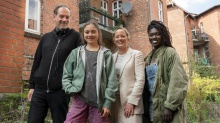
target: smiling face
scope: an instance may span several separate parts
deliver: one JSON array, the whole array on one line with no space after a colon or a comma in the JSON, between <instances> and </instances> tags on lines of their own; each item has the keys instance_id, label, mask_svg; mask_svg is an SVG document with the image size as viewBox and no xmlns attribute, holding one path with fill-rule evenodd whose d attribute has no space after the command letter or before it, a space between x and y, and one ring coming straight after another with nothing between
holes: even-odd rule
<instances>
[{"instance_id":1,"label":"smiling face","mask_svg":"<svg viewBox=\"0 0 220 123\"><path fill-rule=\"evenodd\" d=\"M99 34L98 29L92 24L88 24L90 25L86 25L85 29L84 27L84 33L83 31L84 35L83 33L84 38L88 45L89 44L98 44Z\"/></svg>"},{"instance_id":2,"label":"smiling face","mask_svg":"<svg viewBox=\"0 0 220 123\"><path fill-rule=\"evenodd\" d=\"M128 35L126 33L123 29L118 29L115 33L113 39L114 37L114 42L119 49L123 49L127 48L127 42L129 39L128 40Z\"/></svg>"},{"instance_id":3,"label":"smiling face","mask_svg":"<svg viewBox=\"0 0 220 123\"><path fill-rule=\"evenodd\" d=\"M159 29L153 28L151 29L150 29L148 33L149 39L150 42L152 46L156 49L157 49L162 45L165 43L162 41L162 37L159 31L157 30Z\"/></svg>"},{"instance_id":4,"label":"smiling face","mask_svg":"<svg viewBox=\"0 0 220 123\"><path fill-rule=\"evenodd\" d=\"M69 9L65 7L60 7L62 8L59 8L56 15L54 15L54 20L56 24L56 28L61 29L69 28L68 27L70 15L70 10Z\"/></svg>"}]
</instances>

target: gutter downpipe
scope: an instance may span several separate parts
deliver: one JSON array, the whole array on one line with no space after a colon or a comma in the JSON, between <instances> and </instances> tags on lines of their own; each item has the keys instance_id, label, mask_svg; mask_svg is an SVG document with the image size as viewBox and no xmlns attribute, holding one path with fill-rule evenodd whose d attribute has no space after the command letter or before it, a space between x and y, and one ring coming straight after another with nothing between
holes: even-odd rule
<instances>
[{"instance_id":1,"label":"gutter downpipe","mask_svg":"<svg viewBox=\"0 0 220 123\"><path fill-rule=\"evenodd\" d=\"M152 20L152 11L151 4L151 0L148 0L149 2L148 6L149 4L150 14L150 23Z\"/></svg>"},{"instance_id":2,"label":"gutter downpipe","mask_svg":"<svg viewBox=\"0 0 220 123\"><path fill-rule=\"evenodd\" d=\"M149 19L151 23L152 20L152 11L151 4L151 0L148 0L149 5L148 3L150 16ZM152 49L154 49L154 48L151 44ZM150 24L150 23L149 22L149 24Z\"/></svg>"},{"instance_id":3,"label":"gutter downpipe","mask_svg":"<svg viewBox=\"0 0 220 123\"><path fill-rule=\"evenodd\" d=\"M187 55L188 68L189 66L188 70L189 68L189 80L190 86L192 84L191 81L191 77L190 77L192 73L191 72L191 67L190 58L188 44L188 33L187 35L188 31L187 33L186 23L186 19L190 14L189 13L184 17L184 21L185 33L186 41Z\"/></svg>"}]
</instances>

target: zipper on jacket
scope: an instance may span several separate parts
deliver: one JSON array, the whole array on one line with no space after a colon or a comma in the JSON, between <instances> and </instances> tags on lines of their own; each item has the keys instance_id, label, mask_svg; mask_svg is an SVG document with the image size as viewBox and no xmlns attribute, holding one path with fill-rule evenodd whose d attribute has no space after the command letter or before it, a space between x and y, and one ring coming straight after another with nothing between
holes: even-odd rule
<instances>
[{"instance_id":1,"label":"zipper on jacket","mask_svg":"<svg viewBox=\"0 0 220 123\"><path fill-rule=\"evenodd\" d=\"M49 93L49 81L51 70L52 65L54 57L55 54L58 46L60 42L60 40L59 38L58 43L52 56L52 57L49 70L47 81L47 93Z\"/></svg>"}]
</instances>

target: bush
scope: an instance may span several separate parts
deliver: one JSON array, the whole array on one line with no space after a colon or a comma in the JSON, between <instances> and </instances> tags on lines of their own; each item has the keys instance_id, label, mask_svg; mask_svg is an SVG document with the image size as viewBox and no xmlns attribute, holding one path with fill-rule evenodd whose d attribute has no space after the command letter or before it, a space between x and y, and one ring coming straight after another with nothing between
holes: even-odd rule
<instances>
[{"instance_id":1,"label":"bush","mask_svg":"<svg viewBox=\"0 0 220 123\"><path fill-rule=\"evenodd\" d=\"M29 90L30 89L25 88L23 92L19 93L9 94L5 94L2 100L0 100L0 123L27 123L28 117L28 112L30 107L30 103L27 100L27 94ZM50 112L48 112L48 114L46 118L45 119L45 123L52 123L51 116ZM23 85L28 84L24 82Z\"/></svg>"},{"instance_id":2,"label":"bush","mask_svg":"<svg viewBox=\"0 0 220 123\"><path fill-rule=\"evenodd\" d=\"M25 99L26 95L27 94L23 94L19 93L21 94L8 94L4 95L3 99L0 102L0 122L3 123L13 122L26 123L25 121L27 121L27 117L29 108L29 102L28 104L26 97Z\"/></svg>"},{"instance_id":3,"label":"bush","mask_svg":"<svg viewBox=\"0 0 220 123\"><path fill-rule=\"evenodd\" d=\"M192 85L190 85L188 93L186 98L188 110L188 114L190 122L193 123L211 123L213 122L220 117L220 79L217 77L210 76L204 77L199 76L201 75L195 74L192 77Z\"/></svg>"},{"instance_id":4,"label":"bush","mask_svg":"<svg viewBox=\"0 0 220 123\"><path fill-rule=\"evenodd\" d=\"M217 67L213 66L211 66L209 62L204 62L204 59L208 59L206 58L198 58L198 61L193 63L192 64L192 71L195 73L200 75L201 77L214 76L216 75L215 71L217 70Z\"/></svg>"}]
</instances>

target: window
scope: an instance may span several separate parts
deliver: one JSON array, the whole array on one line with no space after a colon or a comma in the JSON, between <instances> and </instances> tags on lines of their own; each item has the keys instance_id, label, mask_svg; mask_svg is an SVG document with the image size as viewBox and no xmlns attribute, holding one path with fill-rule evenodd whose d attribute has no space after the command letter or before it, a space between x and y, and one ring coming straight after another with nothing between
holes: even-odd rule
<instances>
[{"instance_id":1,"label":"window","mask_svg":"<svg viewBox=\"0 0 220 123\"><path fill-rule=\"evenodd\" d=\"M116 1L112 3L113 9L112 8L113 12L113 16L119 18L122 13L120 10L121 4L122 6L122 1ZM117 26L119 24L115 21L113 21L113 26Z\"/></svg>"},{"instance_id":2,"label":"window","mask_svg":"<svg viewBox=\"0 0 220 123\"><path fill-rule=\"evenodd\" d=\"M28 32L38 34L40 34L40 0L27 0L26 3L26 10L25 25L25 31Z\"/></svg>"},{"instance_id":3,"label":"window","mask_svg":"<svg viewBox=\"0 0 220 123\"><path fill-rule=\"evenodd\" d=\"M163 5L161 1L158 1L158 9L159 17L159 21L163 22Z\"/></svg>"},{"instance_id":4,"label":"window","mask_svg":"<svg viewBox=\"0 0 220 123\"><path fill-rule=\"evenodd\" d=\"M205 33L204 32L203 22L200 23L201 33Z\"/></svg>"},{"instance_id":5,"label":"window","mask_svg":"<svg viewBox=\"0 0 220 123\"><path fill-rule=\"evenodd\" d=\"M196 29L195 25L192 29L192 34L195 35L196 35Z\"/></svg>"},{"instance_id":6,"label":"window","mask_svg":"<svg viewBox=\"0 0 220 123\"><path fill-rule=\"evenodd\" d=\"M106 2L102 0L101 1L101 9L105 12L107 13L108 11L108 6L107 2ZM102 22L100 22L104 25L108 26L108 18L103 15L102 16Z\"/></svg>"},{"instance_id":7,"label":"window","mask_svg":"<svg viewBox=\"0 0 220 123\"><path fill-rule=\"evenodd\" d=\"M193 39L196 39L196 29L195 25L192 29L192 35Z\"/></svg>"}]
</instances>

